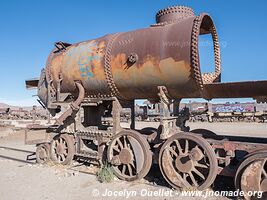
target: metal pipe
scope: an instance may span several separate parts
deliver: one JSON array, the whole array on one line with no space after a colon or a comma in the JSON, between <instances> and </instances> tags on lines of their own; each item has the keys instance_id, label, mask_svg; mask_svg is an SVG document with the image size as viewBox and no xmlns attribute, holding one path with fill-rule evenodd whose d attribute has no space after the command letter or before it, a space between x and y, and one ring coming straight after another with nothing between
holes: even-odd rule
<instances>
[{"instance_id":1,"label":"metal pipe","mask_svg":"<svg viewBox=\"0 0 267 200\"><path fill-rule=\"evenodd\" d=\"M75 84L78 89L79 93L78 98L74 101L70 103L70 107L57 119L56 120L55 124L53 125L61 125L68 117L72 115L74 111L78 111L79 109L79 107L83 100L85 96L85 90L81 83L79 82L75 82Z\"/></svg>"}]
</instances>

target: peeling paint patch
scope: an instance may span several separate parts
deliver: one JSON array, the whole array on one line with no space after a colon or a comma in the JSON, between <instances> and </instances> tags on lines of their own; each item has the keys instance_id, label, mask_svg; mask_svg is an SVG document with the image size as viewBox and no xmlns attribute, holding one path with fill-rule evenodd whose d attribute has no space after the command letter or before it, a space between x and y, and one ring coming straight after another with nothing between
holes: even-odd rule
<instances>
[{"instance_id":1,"label":"peeling paint patch","mask_svg":"<svg viewBox=\"0 0 267 200\"><path fill-rule=\"evenodd\" d=\"M80 74L83 79L87 79L89 80L94 77L94 68L96 67L95 62L100 62L101 58L101 54L99 54L101 50L102 49L99 49L98 45L99 44L94 41L93 41L86 45L87 51L83 52L80 57L77 64L79 65Z\"/></svg>"}]
</instances>

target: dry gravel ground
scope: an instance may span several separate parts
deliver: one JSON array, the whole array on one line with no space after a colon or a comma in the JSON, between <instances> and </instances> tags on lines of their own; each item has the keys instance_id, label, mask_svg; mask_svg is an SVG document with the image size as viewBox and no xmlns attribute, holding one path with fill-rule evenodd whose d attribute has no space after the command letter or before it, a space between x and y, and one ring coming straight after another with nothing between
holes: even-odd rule
<instances>
[{"instance_id":1,"label":"dry gravel ground","mask_svg":"<svg viewBox=\"0 0 267 200\"><path fill-rule=\"evenodd\" d=\"M1 131L0 134L0 187L1 200L37 200L69 200L78 199L82 200L95 199L154 199L181 199L185 200L194 199L206 199L201 197L186 197L168 188L164 182L159 178L153 181L143 180L127 183L116 179L113 183L100 183L97 179L95 175L89 174L95 171L95 167L89 167L79 166L75 162L71 167L57 166L52 166L35 164L35 160L26 161L27 156L36 150L33 146L28 146L24 145L23 137L24 137L23 131L20 131L1 138ZM243 123L192 123L191 125L192 129L199 128L204 128L212 130L222 134L249 135L264 137L266 135L267 124ZM218 179L214 187L217 190L231 190L231 180ZM152 126L156 127L158 123L138 122L137 128ZM158 170L156 169L151 171L148 179L158 175ZM228 198L222 197L208 197L208 199L220 200ZM104 197L107 189L112 196ZM120 190L119 194L115 193ZM128 124L123 125L128 127ZM153 195L151 191L155 192Z\"/></svg>"}]
</instances>

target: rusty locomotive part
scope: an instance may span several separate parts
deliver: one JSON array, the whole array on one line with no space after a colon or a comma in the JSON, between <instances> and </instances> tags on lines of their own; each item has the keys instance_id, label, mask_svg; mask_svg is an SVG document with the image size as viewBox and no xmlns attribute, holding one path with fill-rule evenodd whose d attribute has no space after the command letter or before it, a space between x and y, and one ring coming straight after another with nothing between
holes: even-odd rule
<instances>
[{"instance_id":1,"label":"rusty locomotive part","mask_svg":"<svg viewBox=\"0 0 267 200\"><path fill-rule=\"evenodd\" d=\"M218 136L214 133L203 129L191 130L185 123L190 117L189 108L178 111L181 98L193 98L200 97L208 99L226 97L252 97L263 102L267 95L266 87L267 81L220 83L221 75L221 67L219 43L214 23L208 14L195 15L192 9L179 6L174 6L159 11L156 16L157 23L147 28L129 32L112 34L96 39L74 44L60 42L56 43L56 48L50 53L45 68L41 73L40 79L26 81L27 88L37 87L40 103L44 106L54 115L64 107L66 108L53 126L43 127L33 125L28 127L25 139L34 130L42 130L46 137L42 140L37 140L37 154L39 162L44 162L51 159L54 163L69 164L75 156L96 163L101 164L106 158L119 178L130 181L142 178L147 174L152 164L159 164L163 176L173 188L204 189L210 186L218 174L233 177L239 166L246 171L244 175L238 177L250 178L247 174L247 170L241 164L246 158L256 152L260 153L267 149L267 139L235 138L227 136ZM160 124L157 129L147 128L140 130L135 130L135 109L134 100L140 98L159 103L159 117ZM207 73L201 73L198 48L198 39L200 34L211 34L214 46L215 72ZM131 124L129 129L122 128L120 122L122 108L130 108ZM239 152L243 152L241 159L235 155ZM248 190L247 186L241 184L241 188Z\"/></svg>"},{"instance_id":2,"label":"rusty locomotive part","mask_svg":"<svg viewBox=\"0 0 267 200\"><path fill-rule=\"evenodd\" d=\"M58 45L50 54L40 80L29 80L27 83L28 87L33 87L39 85L38 95L47 108L56 110L59 107L50 101L52 97L57 101L63 101L67 99L67 94L76 95L76 90L75 81L79 80L84 87L88 97L108 97L115 96L119 99L124 100L141 99L158 99L158 86L165 86L170 96L175 99L190 97L205 97L205 91L204 84L212 83L220 81L220 73L221 67L219 45L216 30L210 15L204 14L196 17L191 11L184 12L185 7L173 7L175 12L169 11L159 12L156 20L160 23L168 21L168 25L164 25L142 29L130 32L111 34L100 38L71 45L66 45L59 51ZM214 42L215 68L214 72L207 74L205 73L201 74L198 53L198 37L202 34L211 34ZM59 90L62 95L55 95Z\"/></svg>"}]
</instances>

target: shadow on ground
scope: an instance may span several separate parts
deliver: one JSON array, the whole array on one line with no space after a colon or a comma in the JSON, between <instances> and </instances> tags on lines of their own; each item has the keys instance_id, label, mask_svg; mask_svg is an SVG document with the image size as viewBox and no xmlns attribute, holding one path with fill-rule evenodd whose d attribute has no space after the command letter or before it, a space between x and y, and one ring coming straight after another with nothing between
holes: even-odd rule
<instances>
[{"instance_id":1,"label":"shadow on ground","mask_svg":"<svg viewBox=\"0 0 267 200\"><path fill-rule=\"evenodd\" d=\"M214 182L211 187L214 191L232 191L234 192L236 190L234 184L234 179L231 177L217 176L216 180ZM154 185L158 186L169 187L170 189L170 186L165 180L162 176L160 169L158 165L153 165L150 170L148 174L145 178L148 181ZM234 198L232 198L228 197L228 198L232 199L236 199Z\"/></svg>"}]
</instances>

